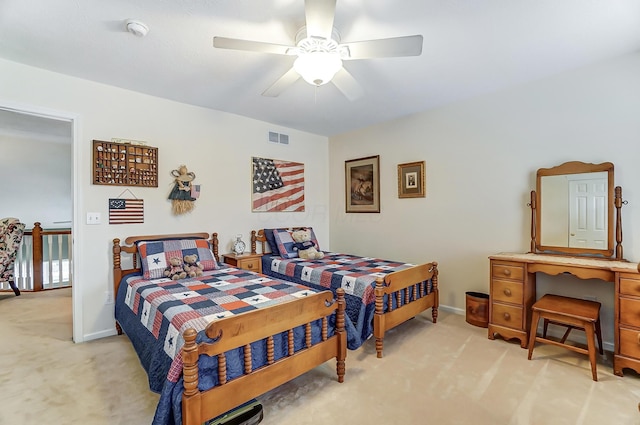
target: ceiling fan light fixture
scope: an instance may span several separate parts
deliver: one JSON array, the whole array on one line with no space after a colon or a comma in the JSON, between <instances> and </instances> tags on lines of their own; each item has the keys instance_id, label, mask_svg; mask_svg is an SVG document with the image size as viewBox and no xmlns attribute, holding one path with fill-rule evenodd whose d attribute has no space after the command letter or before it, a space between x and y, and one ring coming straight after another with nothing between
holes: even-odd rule
<instances>
[{"instance_id":1,"label":"ceiling fan light fixture","mask_svg":"<svg viewBox=\"0 0 640 425\"><path fill-rule=\"evenodd\" d=\"M328 83L342 67L342 60L337 52L331 52L316 51L300 53L293 66L296 72L306 81L312 85L319 86Z\"/></svg>"}]
</instances>

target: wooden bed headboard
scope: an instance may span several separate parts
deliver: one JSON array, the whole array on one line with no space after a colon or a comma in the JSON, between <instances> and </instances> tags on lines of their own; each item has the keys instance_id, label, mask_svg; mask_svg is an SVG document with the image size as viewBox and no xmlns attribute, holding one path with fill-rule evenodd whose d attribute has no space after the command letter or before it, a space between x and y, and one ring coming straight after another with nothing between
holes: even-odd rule
<instances>
[{"instance_id":1,"label":"wooden bed headboard","mask_svg":"<svg viewBox=\"0 0 640 425\"><path fill-rule=\"evenodd\" d=\"M271 252L269 248L265 234L264 229L260 229L258 230L253 230L251 233L251 253L256 255L257 251L257 244L259 241L261 248L260 253L265 254ZM305 229L310 226L301 226L297 227L274 228L270 230L279 229L294 230Z\"/></svg>"},{"instance_id":2,"label":"wooden bed headboard","mask_svg":"<svg viewBox=\"0 0 640 425\"><path fill-rule=\"evenodd\" d=\"M264 233L264 229L259 229L258 231L252 230L251 233L251 254L257 254L257 242L261 242L261 253L267 253L266 248L268 245Z\"/></svg>"},{"instance_id":3,"label":"wooden bed headboard","mask_svg":"<svg viewBox=\"0 0 640 425\"><path fill-rule=\"evenodd\" d=\"M209 240L214 257L219 263L218 237L218 233L212 233L210 238L209 233L190 233L176 234L154 235L133 236L127 237L124 241L125 245L120 245L120 239L117 238L113 239L113 268L114 298L116 297L119 285L123 276L141 271L141 267L138 263L139 254L138 253L137 242L142 241L148 241L168 239L190 239L197 238ZM132 268L128 269L122 269L121 254L123 251L132 255Z\"/></svg>"}]
</instances>

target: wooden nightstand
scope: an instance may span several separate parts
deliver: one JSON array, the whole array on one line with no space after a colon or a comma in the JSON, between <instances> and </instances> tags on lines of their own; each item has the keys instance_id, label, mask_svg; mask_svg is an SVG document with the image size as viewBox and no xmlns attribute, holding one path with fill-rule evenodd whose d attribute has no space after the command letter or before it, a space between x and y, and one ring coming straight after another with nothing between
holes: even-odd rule
<instances>
[{"instance_id":1,"label":"wooden nightstand","mask_svg":"<svg viewBox=\"0 0 640 425\"><path fill-rule=\"evenodd\" d=\"M235 253L227 253L223 255L223 262L235 267L242 269L259 273L263 273L262 272L261 258L262 254L258 254L244 253L240 255L236 255Z\"/></svg>"}]
</instances>

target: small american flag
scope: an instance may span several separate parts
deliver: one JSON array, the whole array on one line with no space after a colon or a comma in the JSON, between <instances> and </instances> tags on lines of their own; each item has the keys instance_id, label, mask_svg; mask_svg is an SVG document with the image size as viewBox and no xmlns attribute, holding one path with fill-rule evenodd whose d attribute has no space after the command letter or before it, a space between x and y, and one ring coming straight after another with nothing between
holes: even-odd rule
<instances>
[{"instance_id":1,"label":"small american flag","mask_svg":"<svg viewBox=\"0 0 640 425\"><path fill-rule=\"evenodd\" d=\"M199 184L197 185L192 185L191 188L191 198L198 199L200 195L200 186Z\"/></svg>"},{"instance_id":2,"label":"small american flag","mask_svg":"<svg viewBox=\"0 0 640 425\"><path fill-rule=\"evenodd\" d=\"M253 173L252 212L268 212L283 211L287 212L304 211L304 164L295 162L252 157Z\"/></svg>"},{"instance_id":3,"label":"small american flag","mask_svg":"<svg viewBox=\"0 0 640 425\"><path fill-rule=\"evenodd\" d=\"M121 224L144 223L144 201L141 199L132 199L110 198L109 201L109 224Z\"/></svg>"}]
</instances>

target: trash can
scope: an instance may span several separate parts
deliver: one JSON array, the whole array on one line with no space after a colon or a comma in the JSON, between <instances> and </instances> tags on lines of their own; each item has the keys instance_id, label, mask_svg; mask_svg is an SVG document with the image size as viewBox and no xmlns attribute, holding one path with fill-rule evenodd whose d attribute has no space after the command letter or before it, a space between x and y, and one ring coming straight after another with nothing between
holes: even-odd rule
<instances>
[{"instance_id":1,"label":"trash can","mask_svg":"<svg viewBox=\"0 0 640 425\"><path fill-rule=\"evenodd\" d=\"M475 326L487 328L488 327L489 299L489 295L487 294L476 292L466 292L466 322Z\"/></svg>"}]
</instances>

